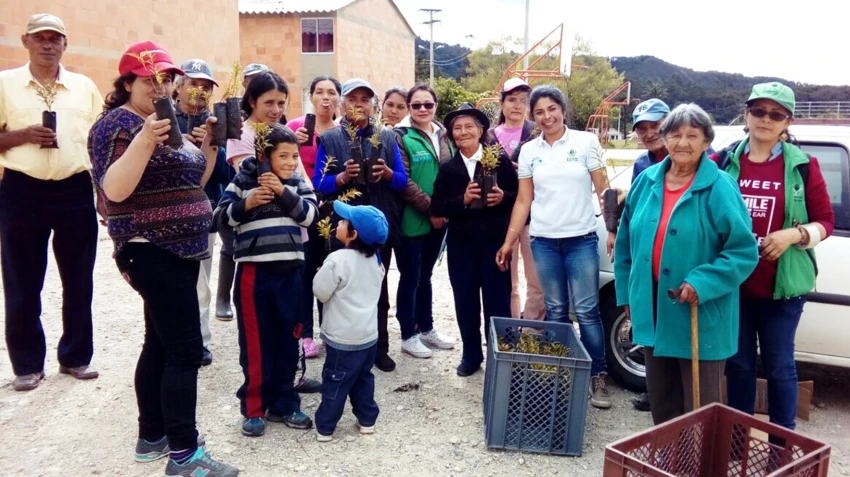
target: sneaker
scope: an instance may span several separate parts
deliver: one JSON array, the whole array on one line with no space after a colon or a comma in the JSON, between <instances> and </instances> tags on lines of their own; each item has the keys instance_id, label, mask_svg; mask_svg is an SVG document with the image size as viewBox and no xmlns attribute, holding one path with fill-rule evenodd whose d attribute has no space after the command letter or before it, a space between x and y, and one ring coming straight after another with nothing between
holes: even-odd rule
<instances>
[{"instance_id":1,"label":"sneaker","mask_svg":"<svg viewBox=\"0 0 850 477\"><path fill-rule=\"evenodd\" d=\"M384 372L391 372L395 370L396 364L394 360L390 358L388 354L384 353L379 353L376 357L375 363L375 367Z\"/></svg>"},{"instance_id":2,"label":"sneaker","mask_svg":"<svg viewBox=\"0 0 850 477\"><path fill-rule=\"evenodd\" d=\"M233 466L214 460L204 449L199 447L188 463L181 465L170 458L165 471L165 477L196 477L200 476L209 477L237 477L240 470Z\"/></svg>"},{"instance_id":3,"label":"sneaker","mask_svg":"<svg viewBox=\"0 0 850 477\"><path fill-rule=\"evenodd\" d=\"M433 352L420 341L420 335L415 335L402 342L401 347L402 351L416 358L430 358Z\"/></svg>"},{"instance_id":4,"label":"sneaker","mask_svg":"<svg viewBox=\"0 0 850 477\"><path fill-rule=\"evenodd\" d=\"M316 436L317 434L317 441L320 442L324 443L328 442L332 442L333 438L333 435L324 435L320 433L317 430Z\"/></svg>"},{"instance_id":5,"label":"sneaker","mask_svg":"<svg viewBox=\"0 0 850 477\"><path fill-rule=\"evenodd\" d=\"M319 347L318 347L313 339L309 338L305 338L303 341L303 346L305 358L310 359L318 357L320 353Z\"/></svg>"},{"instance_id":6,"label":"sneaker","mask_svg":"<svg viewBox=\"0 0 850 477\"><path fill-rule=\"evenodd\" d=\"M295 391L300 394L310 394L317 393L321 392L322 386L322 382L317 380L305 377L302 377L294 387Z\"/></svg>"},{"instance_id":7,"label":"sneaker","mask_svg":"<svg viewBox=\"0 0 850 477\"><path fill-rule=\"evenodd\" d=\"M591 392L590 401L592 406L601 409L607 409L611 407L611 402L609 393L607 389L607 385L606 380L607 376L607 372L601 372L599 375L591 377Z\"/></svg>"},{"instance_id":8,"label":"sneaker","mask_svg":"<svg viewBox=\"0 0 850 477\"><path fill-rule=\"evenodd\" d=\"M152 443L140 438L137 441L134 460L139 463L147 463L155 461L167 456L170 452L170 449L167 437L163 437L158 441ZM202 436L198 436L198 447L200 448L205 446L205 441Z\"/></svg>"},{"instance_id":9,"label":"sneaker","mask_svg":"<svg viewBox=\"0 0 850 477\"><path fill-rule=\"evenodd\" d=\"M365 435L369 435L374 434L375 430L375 425L370 426L366 426L362 425L359 421L356 421L356 426L359 430L360 434Z\"/></svg>"},{"instance_id":10,"label":"sneaker","mask_svg":"<svg viewBox=\"0 0 850 477\"><path fill-rule=\"evenodd\" d=\"M266 413L266 417L269 421L276 422L282 422L289 428L306 430L313 428L313 422L307 415L300 411L292 413L291 415L283 416L267 411Z\"/></svg>"},{"instance_id":11,"label":"sneaker","mask_svg":"<svg viewBox=\"0 0 850 477\"><path fill-rule=\"evenodd\" d=\"M453 349L455 346L455 341L450 338L442 336L434 329L427 332L419 334L419 339L424 345L444 350Z\"/></svg>"},{"instance_id":12,"label":"sneaker","mask_svg":"<svg viewBox=\"0 0 850 477\"><path fill-rule=\"evenodd\" d=\"M241 427L241 431L244 436L251 437L258 437L264 435L265 431L266 423L266 419L259 417L252 418L243 418Z\"/></svg>"},{"instance_id":13,"label":"sneaker","mask_svg":"<svg viewBox=\"0 0 850 477\"><path fill-rule=\"evenodd\" d=\"M632 403L635 409L639 411L646 412L650 412L650 403L647 392L642 394L632 399Z\"/></svg>"}]
</instances>

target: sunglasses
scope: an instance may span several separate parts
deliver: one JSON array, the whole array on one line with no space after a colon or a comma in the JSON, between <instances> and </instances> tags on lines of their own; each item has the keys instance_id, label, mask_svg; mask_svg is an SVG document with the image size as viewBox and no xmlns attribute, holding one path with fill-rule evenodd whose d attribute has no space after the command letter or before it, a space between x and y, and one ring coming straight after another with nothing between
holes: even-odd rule
<instances>
[{"instance_id":1,"label":"sunglasses","mask_svg":"<svg viewBox=\"0 0 850 477\"><path fill-rule=\"evenodd\" d=\"M792 117L777 111L769 111L764 108L754 108L750 107L752 108L748 108L748 112L752 115L757 118L762 118L768 116L773 121L780 122Z\"/></svg>"},{"instance_id":2,"label":"sunglasses","mask_svg":"<svg viewBox=\"0 0 850 477\"><path fill-rule=\"evenodd\" d=\"M426 103L416 103L410 104L410 108L414 110L418 110L423 108L427 110L431 110L435 107L436 103L430 102Z\"/></svg>"}]
</instances>

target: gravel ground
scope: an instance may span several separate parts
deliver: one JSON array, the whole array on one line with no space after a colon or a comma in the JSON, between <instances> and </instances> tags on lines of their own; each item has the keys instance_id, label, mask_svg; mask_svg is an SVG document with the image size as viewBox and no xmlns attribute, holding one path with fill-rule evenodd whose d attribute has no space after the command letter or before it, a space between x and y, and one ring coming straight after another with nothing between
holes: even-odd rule
<instances>
[{"instance_id":1,"label":"gravel ground","mask_svg":"<svg viewBox=\"0 0 850 477\"><path fill-rule=\"evenodd\" d=\"M239 433L239 406L234 394L241 382L235 322L212 321L214 363L200 371L197 421L212 454L242 469L242 475L263 476L299 474L308 471L316 475L355 476L391 475L490 476L546 475L600 476L605 445L651 426L650 415L633 410L629 400L634 394L611 385L613 408L604 412L589 407L582 458L566 458L487 450L483 440L481 401L484 373L465 379L457 377L454 369L460 358L460 349L436 352L431 360L419 360L400 354L398 324L390 319L391 353L398 363L396 372L385 374L375 369L377 382L376 397L381 409L376 435L361 437L356 431L352 414L346 412L331 443L318 444L313 432L297 431L272 423L263 438L247 439ZM143 336L141 299L121 278L111 258L112 244L102 230L95 273L95 366L102 374L96 381L80 382L59 374L54 350L61 331L61 287L52 256L43 293L43 322L48 341L47 378L35 392L17 393L11 389L12 372L5 346L0 351L0 467L2 475L46 476L51 475L77 476L100 475L145 476L163 475L164 462L137 464L132 461L137 413L132 379ZM799 424L801 433L832 444L832 475L850 475L850 370L801 365L801 377L816 379L816 398L820 406L813 410L811 421ZM445 262L434 271L434 311L437 329L459 341ZM319 404L318 394L303 398L303 409L311 416ZM322 358L308 362L308 375L318 378ZM420 383L420 390L404 393L392 391L407 383ZM391 290L395 289L397 270L390 273Z\"/></svg>"}]
</instances>

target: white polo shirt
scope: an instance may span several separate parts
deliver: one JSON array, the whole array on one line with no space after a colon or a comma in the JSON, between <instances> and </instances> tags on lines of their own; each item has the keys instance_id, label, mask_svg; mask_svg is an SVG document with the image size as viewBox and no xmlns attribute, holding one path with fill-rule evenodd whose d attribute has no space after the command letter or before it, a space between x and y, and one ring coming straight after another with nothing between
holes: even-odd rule
<instances>
[{"instance_id":1,"label":"white polo shirt","mask_svg":"<svg viewBox=\"0 0 850 477\"><path fill-rule=\"evenodd\" d=\"M531 210L530 235L535 237L556 238L567 238L580 236L595 231L597 226L593 203L594 197L590 172L603 168L602 149L598 139L594 134L588 132L574 131L567 128L564 135L550 146L544 139L542 134L537 138L524 144L520 151L518 163L518 179L532 179L534 195Z\"/></svg>"}]
</instances>

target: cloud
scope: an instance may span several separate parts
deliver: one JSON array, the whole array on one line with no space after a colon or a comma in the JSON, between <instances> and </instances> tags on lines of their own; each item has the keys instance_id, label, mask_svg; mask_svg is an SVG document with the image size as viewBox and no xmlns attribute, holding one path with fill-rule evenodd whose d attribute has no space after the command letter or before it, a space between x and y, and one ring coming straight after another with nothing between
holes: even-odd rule
<instances>
[{"instance_id":1,"label":"cloud","mask_svg":"<svg viewBox=\"0 0 850 477\"><path fill-rule=\"evenodd\" d=\"M691 3L674 0L577 2L561 0L531 0L530 41L532 45L563 21L569 38L577 34L590 41L597 53L606 56L652 55L674 64L702 71L714 70L753 76L775 76L798 82L839 85L850 84L850 64L845 59L844 49L848 45L843 2L824 0L797 2L774 0L770 2L731 0ZM442 20L434 28L434 41L480 48L489 41L506 36L522 37L524 33L525 0L427 0L395 0L419 36L428 39L429 27L422 24L428 16L418 8L442 9L434 18Z\"/></svg>"}]
</instances>

